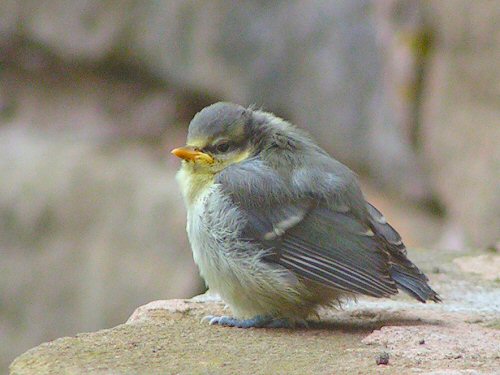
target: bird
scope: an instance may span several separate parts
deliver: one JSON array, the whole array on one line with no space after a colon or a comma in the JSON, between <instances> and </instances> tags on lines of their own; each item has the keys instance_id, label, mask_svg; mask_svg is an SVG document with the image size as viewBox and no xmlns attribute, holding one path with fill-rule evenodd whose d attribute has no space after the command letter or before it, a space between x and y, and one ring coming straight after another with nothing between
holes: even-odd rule
<instances>
[{"instance_id":1,"label":"bird","mask_svg":"<svg viewBox=\"0 0 500 375\"><path fill-rule=\"evenodd\" d=\"M427 277L408 259L406 248L399 234L387 221L381 212L365 199L354 172L323 150L307 132L265 110L225 102L219 102L204 108L194 116L189 125L186 145L172 150L172 154L182 159L181 166L176 176L187 210L187 233L195 262L210 291L216 292L231 310L232 315L206 317L210 324L243 328L276 328L293 327L305 322L321 308L333 306L360 295L375 297L390 297L402 290L420 302L441 302L439 295L429 286Z\"/></svg>"}]
</instances>

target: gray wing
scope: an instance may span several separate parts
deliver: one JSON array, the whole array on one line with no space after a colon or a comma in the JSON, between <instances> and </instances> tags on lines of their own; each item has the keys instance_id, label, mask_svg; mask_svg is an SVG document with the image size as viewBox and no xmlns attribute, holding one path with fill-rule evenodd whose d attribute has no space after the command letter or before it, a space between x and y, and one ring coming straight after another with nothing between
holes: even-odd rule
<instances>
[{"instance_id":1,"label":"gray wing","mask_svg":"<svg viewBox=\"0 0 500 375\"><path fill-rule=\"evenodd\" d=\"M389 270L391 278L397 283L398 287L421 302L428 300L436 302L442 301L437 294L428 284L428 278L406 257L407 251L399 233L390 225L380 211L368 202L366 202L369 215L370 225L375 233L380 237L384 239L385 246L390 256L390 266Z\"/></svg>"},{"instance_id":2,"label":"gray wing","mask_svg":"<svg viewBox=\"0 0 500 375\"><path fill-rule=\"evenodd\" d=\"M397 293L398 287L406 291L420 301L424 301L437 295L427 285L425 276L406 258L404 247L397 232L385 222L379 211L362 200L366 208L360 211L356 205L360 198L351 205L353 198L343 200L341 195L329 200L325 199L324 190L321 195L311 191L301 191L298 187L290 188L294 181L286 181L273 170L260 160L252 160L225 169L217 178L218 182L245 214L247 221L242 234L242 239L259 243L269 251L264 260L275 263L287 268L303 278L312 280L331 288L378 297L390 296ZM342 194L339 190L347 191L336 186L336 193Z\"/></svg>"},{"instance_id":3,"label":"gray wing","mask_svg":"<svg viewBox=\"0 0 500 375\"><path fill-rule=\"evenodd\" d=\"M259 242L272 253L265 260L277 263L293 271L300 276L343 291L359 293L377 297L387 296L397 293L397 288L388 271L388 256L381 248L372 232L355 220L347 213L336 212L322 206L317 206L305 200L276 207L264 214L261 210L247 210L248 218L247 226L242 234L245 239Z\"/></svg>"}]
</instances>

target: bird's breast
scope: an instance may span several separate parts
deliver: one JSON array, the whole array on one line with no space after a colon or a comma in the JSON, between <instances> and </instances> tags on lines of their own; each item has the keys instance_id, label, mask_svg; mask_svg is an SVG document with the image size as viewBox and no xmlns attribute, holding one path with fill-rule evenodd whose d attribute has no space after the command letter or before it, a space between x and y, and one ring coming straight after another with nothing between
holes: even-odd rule
<instances>
[{"instance_id":1,"label":"bird's breast","mask_svg":"<svg viewBox=\"0 0 500 375\"><path fill-rule=\"evenodd\" d=\"M241 234L246 221L242 212L223 191L219 184L215 184L198 196L188 210L188 219L187 230L192 249L193 258L210 290L217 292L232 309L234 314L239 317L252 317L256 315L267 315L279 312L283 314L298 315L303 315L300 296L303 291L303 287L291 273L285 269L262 261L262 258L267 251L256 244L241 240Z\"/></svg>"},{"instance_id":2,"label":"bird's breast","mask_svg":"<svg viewBox=\"0 0 500 375\"><path fill-rule=\"evenodd\" d=\"M238 235L241 231L242 219L240 212L232 203L221 191L220 187L216 184L212 184L212 186L202 191L194 200L188 209L188 213L187 230L192 249L194 260L198 266L202 275L209 284L213 284L213 280L220 279L221 274L225 274L232 266L233 259L236 255L238 240Z\"/></svg>"}]
</instances>

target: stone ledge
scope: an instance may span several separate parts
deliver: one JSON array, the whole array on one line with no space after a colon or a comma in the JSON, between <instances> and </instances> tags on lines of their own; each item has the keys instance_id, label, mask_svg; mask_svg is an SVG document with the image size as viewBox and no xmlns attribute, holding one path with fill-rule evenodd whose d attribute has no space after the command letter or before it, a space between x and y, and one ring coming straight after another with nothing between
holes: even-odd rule
<instances>
[{"instance_id":1,"label":"stone ledge","mask_svg":"<svg viewBox=\"0 0 500 375\"><path fill-rule=\"evenodd\" d=\"M228 313L221 302L208 295L185 300L154 301L137 309L126 323L110 329L61 338L32 349L17 358L11 365L11 374L43 374L66 373L72 374L201 373L246 373L329 374L333 373L436 374L494 374L500 367L500 292L497 281L490 281L465 273L455 267L452 258L440 264L440 272L431 275L433 284L446 301L442 304L419 304L403 296L390 300L360 298L358 303L349 303L340 310L325 310L320 313L321 320L313 321L308 329L240 329L212 326L199 322L204 315ZM384 352L389 354L389 365L377 365L376 360Z\"/></svg>"}]
</instances>

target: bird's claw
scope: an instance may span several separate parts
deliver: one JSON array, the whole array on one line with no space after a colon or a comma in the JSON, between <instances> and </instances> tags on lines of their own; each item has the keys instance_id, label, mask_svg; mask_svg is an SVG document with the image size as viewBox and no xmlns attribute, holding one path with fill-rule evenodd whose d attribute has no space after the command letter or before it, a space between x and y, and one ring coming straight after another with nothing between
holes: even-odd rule
<instances>
[{"instance_id":1,"label":"bird's claw","mask_svg":"<svg viewBox=\"0 0 500 375\"><path fill-rule=\"evenodd\" d=\"M201 323L205 323L206 322L210 323L211 320L217 316L211 315L207 315L203 317L202 318L200 321Z\"/></svg>"},{"instance_id":2,"label":"bird's claw","mask_svg":"<svg viewBox=\"0 0 500 375\"><path fill-rule=\"evenodd\" d=\"M271 317L265 316L257 316L253 318L249 319L239 319L227 316L218 316L208 315L202 318L202 322L207 322L211 325L216 325L228 327L247 328L291 328L297 325L306 327L308 326L306 321L295 322L291 323L288 319L276 319Z\"/></svg>"}]
</instances>

